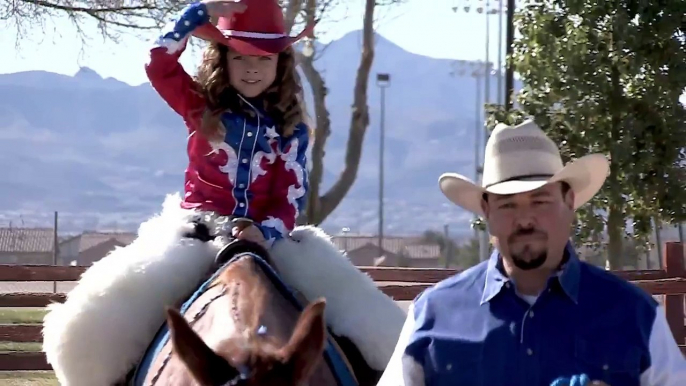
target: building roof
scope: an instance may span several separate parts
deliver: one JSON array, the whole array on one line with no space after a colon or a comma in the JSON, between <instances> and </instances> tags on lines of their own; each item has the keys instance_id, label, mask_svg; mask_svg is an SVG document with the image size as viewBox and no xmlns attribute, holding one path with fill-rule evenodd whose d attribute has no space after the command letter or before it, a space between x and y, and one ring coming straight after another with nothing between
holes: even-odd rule
<instances>
[{"instance_id":1,"label":"building roof","mask_svg":"<svg viewBox=\"0 0 686 386\"><path fill-rule=\"evenodd\" d=\"M439 244L428 244L419 237L385 237L382 241L384 253L396 255L402 254L412 259L429 259L439 257L441 253ZM348 251L350 253L356 250L374 248L378 248L378 238L373 236L336 236L331 239L339 249Z\"/></svg>"},{"instance_id":2,"label":"building roof","mask_svg":"<svg viewBox=\"0 0 686 386\"><path fill-rule=\"evenodd\" d=\"M133 242L137 236L137 233L123 232L101 232L87 231L62 241L64 243L79 242L78 252L81 253L105 242L116 241L114 244L118 244L124 246Z\"/></svg>"},{"instance_id":3,"label":"building roof","mask_svg":"<svg viewBox=\"0 0 686 386\"><path fill-rule=\"evenodd\" d=\"M84 250L80 252L78 257L77 262L84 265L89 265L103 258L113 251L118 247L123 247L127 245L118 240L114 238L111 238L101 243L96 245L95 245L88 249Z\"/></svg>"},{"instance_id":4,"label":"building roof","mask_svg":"<svg viewBox=\"0 0 686 386\"><path fill-rule=\"evenodd\" d=\"M436 258L441 255L440 246L432 244L424 244L420 245L405 245L405 251L408 256L414 259L427 259Z\"/></svg>"},{"instance_id":5,"label":"building roof","mask_svg":"<svg viewBox=\"0 0 686 386\"><path fill-rule=\"evenodd\" d=\"M52 228L28 228L6 227L0 227L0 252L7 253L52 253L54 244L54 236Z\"/></svg>"},{"instance_id":6,"label":"building roof","mask_svg":"<svg viewBox=\"0 0 686 386\"><path fill-rule=\"evenodd\" d=\"M378 236L366 236L356 235L354 236L332 236L332 242L340 249L349 251L359 248L368 244L378 246ZM387 251L395 253L399 253L406 245L425 244L421 237L401 236L385 236L382 241L382 248Z\"/></svg>"}]
</instances>

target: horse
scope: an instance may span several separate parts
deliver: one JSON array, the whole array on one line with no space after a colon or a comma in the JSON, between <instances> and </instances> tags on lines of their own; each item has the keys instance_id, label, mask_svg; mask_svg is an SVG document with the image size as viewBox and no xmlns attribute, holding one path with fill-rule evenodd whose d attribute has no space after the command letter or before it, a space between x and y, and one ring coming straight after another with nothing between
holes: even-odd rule
<instances>
[{"instance_id":1,"label":"horse","mask_svg":"<svg viewBox=\"0 0 686 386\"><path fill-rule=\"evenodd\" d=\"M371 368L355 345L347 338L332 334L326 326L324 316L326 299L319 298L308 304L301 296L282 281L270 260L269 253L259 245L246 240L234 240L219 252L213 273L179 309L166 308L166 324L159 332L130 380L129 384L150 386L159 385L175 385L294 386L298 385L337 386L375 386L383 372Z\"/></svg>"},{"instance_id":2,"label":"horse","mask_svg":"<svg viewBox=\"0 0 686 386\"><path fill-rule=\"evenodd\" d=\"M338 385L373 385L390 360L407 315L392 298L383 293L369 276L353 265L325 232L314 226L298 226L283 237L270 243L269 253L245 242L232 243L230 233L235 227L234 218L182 208L180 194L167 196L161 212L140 225L137 238L128 246L116 249L87 269L63 302L49 305L43 323L43 351L58 380L66 386L106 386L130 384L133 370L135 386L143 386L150 372L149 384L160 383L152 380L165 377L172 384L183 384L178 377L169 379L170 368L179 373L187 373L170 343L170 323L165 323L165 307L175 305L208 347L218 351L217 344L237 333L255 328L285 345L294 329L297 317L309 300L325 298L326 341L321 365L339 381ZM229 296L236 296L239 321L234 323L232 311L228 310L233 302ZM257 326L246 315L274 320ZM247 267L237 279L237 267ZM229 323L232 329L220 327Z\"/></svg>"}]
</instances>

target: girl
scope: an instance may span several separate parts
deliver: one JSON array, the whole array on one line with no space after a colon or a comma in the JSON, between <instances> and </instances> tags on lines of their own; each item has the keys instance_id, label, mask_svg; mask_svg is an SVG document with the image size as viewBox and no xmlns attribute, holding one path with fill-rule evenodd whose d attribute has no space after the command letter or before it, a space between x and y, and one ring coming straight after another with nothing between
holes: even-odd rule
<instances>
[{"instance_id":1,"label":"girl","mask_svg":"<svg viewBox=\"0 0 686 386\"><path fill-rule=\"evenodd\" d=\"M189 133L188 146L189 164L185 174L186 178L183 208L210 211L220 215L251 219L253 224L244 229L233 228L234 236L270 245L292 229L306 198L307 187L306 158L309 130L303 122L305 113L298 98L300 92L291 44L311 31L311 26L295 38L285 37L281 9L275 0L229 1L205 0L188 6L172 29L163 35L152 50L146 70L152 86L169 105L184 119ZM186 74L178 60L191 33L210 41L195 79ZM209 22L212 17L218 18L218 30Z\"/></svg>"},{"instance_id":2,"label":"girl","mask_svg":"<svg viewBox=\"0 0 686 386\"><path fill-rule=\"evenodd\" d=\"M269 246L292 230L305 202L308 186L306 164L309 130L303 122L306 116L299 97L300 92L291 45L313 30L311 25L295 38L285 35L282 12L276 0L205 0L189 5L154 44L145 68L152 86L173 110L181 116L188 129L188 164L185 174L185 193L182 200L167 198L161 214L141 225L137 239L129 246L116 250L89 268L63 304L52 304L44 320L44 350L61 384L68 386L109 386L121 380L138 361L164 320L164 306L174 304L190 293L210 268L225 236L230 234ZM178 61L192 34L209 42L195 79L188 75ZM197 222L204 223L217 238L211 242L185 237ZM234 219L247 219L248 226L235 227ZM217 18L217 27L209 22Z\"/></svg>"}]
</instances>

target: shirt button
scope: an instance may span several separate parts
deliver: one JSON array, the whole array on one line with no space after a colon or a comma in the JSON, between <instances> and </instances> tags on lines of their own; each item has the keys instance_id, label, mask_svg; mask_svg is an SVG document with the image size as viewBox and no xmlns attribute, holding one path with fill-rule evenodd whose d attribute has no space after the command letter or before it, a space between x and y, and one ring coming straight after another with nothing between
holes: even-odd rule
<instances>
[{"instance_id":1,"label":"shirt button","mask_svg":"<svg viewBox=\"0 0 686 386\"><path fill-rule=\"evenodd\" d=\"M240 204L239 202L239 207L241 207L241 208L245 206L245 204L241 202Z\"/></svg>"},{"instance_id":2,"label":"shirt button","mask_svg":"<svg viewBox=\"0 0 686 386\"><path fill-rule=\"evenodd\" d=\"M251 132L247 132L247 136L250 137L254 136L253 135L253 133Z\"/></svg>"},{"instance_id":3,"label":"shirt button","mask_svg":"<svg viewBox=\"0 0 686 386\"><path fill-rule=\"evenodd\" d=\"M534 313L532 309L530 312L529 310L529 318L533 318L534 317Z\"/></svg>"},{"instance_id":4,"label":"shirt button","mask_svg":"<svg viewBox=\"0 0 686 386\"><path fill-rule=\"evenodd\" d=\"M248 160L244 158L243 160L242 158L242 163L246 164L247 162L248 164Z\"/></svg>"},{"instance_id":5,"label":"shirt button","mask_svg":"<svg viewBox=\"0 0 686 386\"><path fill-rule=\"evenodd\" d=\"M606 364L605 364L602 366L603 370L608 370L609 368L610 367Z\"/></svg>"},{"instance_id":6,"label":"shirt button","mask_svg":"<svg viewBox=\"0 0 686 386\"><path fill-rule=\"evenodd\" d=\"M242 189L243 188L245 188L245 184L242 183L237 186Z\"/></svg>"},{"instance_id":7,"label":"shirt button","mask_svg":"<svg viewBox=\"0 0 686 386\"><path fill-rule=\"evenodd\" d=\"M527 350L527 355L529 355L529 356L533 355L533 350L529 348Z\"/></svg>"},{"instance_id":8,"label":"shirt button","mask_svg":"<svg viewBox=\"0 0 686 386\"><path fill-rule=\"evenodd\" d=\"M505 283L506 288L510 288L510 283L508 282Z\"/></svg>"}]
</instances>

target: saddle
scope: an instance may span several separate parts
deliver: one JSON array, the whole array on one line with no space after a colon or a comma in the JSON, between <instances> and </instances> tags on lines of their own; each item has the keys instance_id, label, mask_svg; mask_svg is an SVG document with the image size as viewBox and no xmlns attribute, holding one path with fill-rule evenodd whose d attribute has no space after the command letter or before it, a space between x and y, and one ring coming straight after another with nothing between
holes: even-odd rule
<instances>
[{"instance_id":1,"label":"saddle","mask_svg":"<svg viewBox=\"0 0 686 386\"><path fill-rule=\"evenodd\" d=\"M254 258L264 273L281 294L295 306L301 312L308 302L302 294L287 285L279 276L272 263L267 250L259 244L250 241L230 238L230 240L217 254L209 276L199 287L179 308L183 315L190 306L209 286L222 271L235 260L246 255L250 255ZM351 365L329 330L324 354L324 358L336 379L339 386L357 386L358 384ZM136 367L129 373L126 380L120 385L137 386L143 385L149 369L158 354L167 343L169 339L169 331L165 321L160 328ZM207 226L202 221L193 221L194 230L183 236L207 242L221 236L212 234Z\"/></svg>"}]
</instances>

